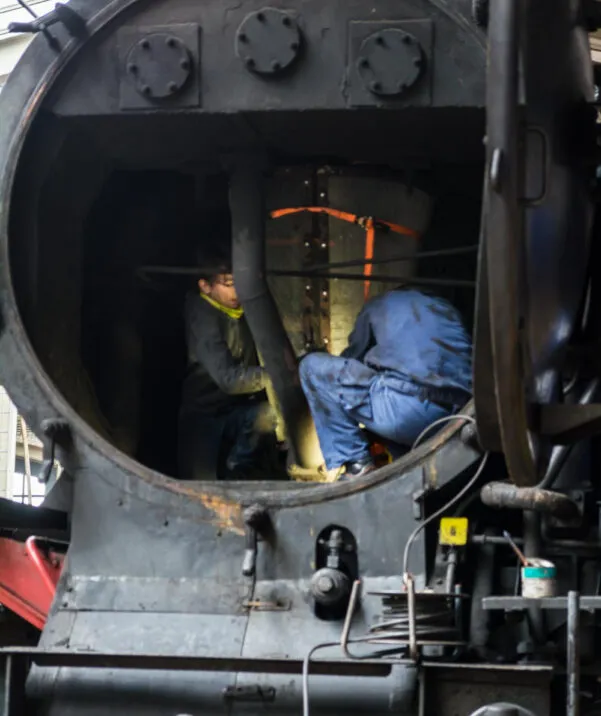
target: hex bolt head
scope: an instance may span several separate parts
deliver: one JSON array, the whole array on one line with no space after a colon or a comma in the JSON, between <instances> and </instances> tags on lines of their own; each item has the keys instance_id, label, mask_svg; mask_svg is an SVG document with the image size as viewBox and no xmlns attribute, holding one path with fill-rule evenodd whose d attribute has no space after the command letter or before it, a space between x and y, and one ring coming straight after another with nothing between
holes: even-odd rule
<instances>
[{"instance_id":1,"label":"hex bolt head","mask_svg":"<svg viewBox=\"0 0 601 716\"><path fill-rule=\"evenodd\" d=\"M334 582L331 577L327 576L323 576L318 579L316 587L324 594L330 593L333 590L335 586Z\"/></svg>"}]
</instances>

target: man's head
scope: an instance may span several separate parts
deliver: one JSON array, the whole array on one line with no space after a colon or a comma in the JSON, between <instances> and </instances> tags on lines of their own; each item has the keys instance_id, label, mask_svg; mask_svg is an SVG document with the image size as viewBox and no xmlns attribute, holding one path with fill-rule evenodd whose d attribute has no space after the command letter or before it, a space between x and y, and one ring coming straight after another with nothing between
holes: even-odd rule
<instances>
[{"instance_id":1,"label":"man's head","mask_svg":"<svg viewBox=\"0 0 601 716\"><path fill-rule=\"evenodd\" d=\"M212 262L205 260L201 262L209 267L197 282L201 292L220 304L226 307L235 309L240 307L240 303L234 286L231 263L222 259Z\"/></svg>"}]
</instances>

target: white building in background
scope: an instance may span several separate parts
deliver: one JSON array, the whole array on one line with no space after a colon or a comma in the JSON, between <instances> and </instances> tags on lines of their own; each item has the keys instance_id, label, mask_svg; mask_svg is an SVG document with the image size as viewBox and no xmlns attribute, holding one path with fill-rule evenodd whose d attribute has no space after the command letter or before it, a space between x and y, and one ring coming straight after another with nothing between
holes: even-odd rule
<instances>
[{"instance_id":1,"label":"white building in background","mask_svg":"<svg viewBox=\"0 0 601 716\"><path fill-rule=\"evenodd\" d=\"M14 34L8 32L8 25L12 22L29 22L32 18L31 14L15 0L0 0L0 88L4 85L5 81L32 38L32 34ZM47 0L32 0L26 4L38 15L44 15L53 9L55 3Z\"/></svg>"}]
</instances>

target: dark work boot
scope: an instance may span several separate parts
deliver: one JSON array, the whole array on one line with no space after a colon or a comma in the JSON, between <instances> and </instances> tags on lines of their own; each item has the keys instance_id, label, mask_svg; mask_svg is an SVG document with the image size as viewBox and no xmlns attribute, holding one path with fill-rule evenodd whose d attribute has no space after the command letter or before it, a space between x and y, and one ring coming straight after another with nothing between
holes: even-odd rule
<instances>
[{"instance_id":1,"label":"dark work boot","mask_svg":"<svg viewBox=\"0 0 601 716\"><path fill-rule=\"evenodd\" d=\"M340 479L345 480L355 479L363 476L371 472L377 468L371 457L367 457L361 460L346 463L344 472Z\"/></svg>"}]
</instances>

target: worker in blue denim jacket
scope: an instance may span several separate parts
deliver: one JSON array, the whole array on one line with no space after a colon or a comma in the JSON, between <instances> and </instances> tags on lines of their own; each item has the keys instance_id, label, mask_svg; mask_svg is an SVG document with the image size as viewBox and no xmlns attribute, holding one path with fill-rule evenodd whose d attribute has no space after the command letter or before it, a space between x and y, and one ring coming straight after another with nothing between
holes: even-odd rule
<instances>
[{"instance_id":1,"label":"worker in blue denim jacket","mask_svg":"<svg viewBox=\"0 0 601 716\"><path fill-rule=\"evenodd\" d=\"M367 430L394 445L409 447L428 425L460 409L470 399L472 387L471 362L471 341L457 310L445 300L411 288L400 288L370 300L360 313L349 339L349 347L338 357L323 353L310 353L300 363L301 383L313 416L329 480L361 476L376 468L370 456Z\"/></svg>"}]
</instances>

